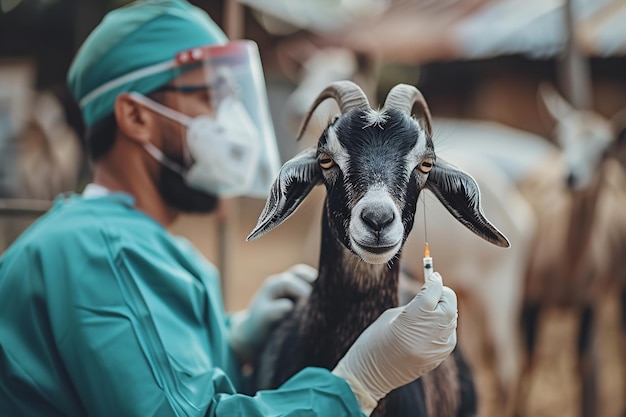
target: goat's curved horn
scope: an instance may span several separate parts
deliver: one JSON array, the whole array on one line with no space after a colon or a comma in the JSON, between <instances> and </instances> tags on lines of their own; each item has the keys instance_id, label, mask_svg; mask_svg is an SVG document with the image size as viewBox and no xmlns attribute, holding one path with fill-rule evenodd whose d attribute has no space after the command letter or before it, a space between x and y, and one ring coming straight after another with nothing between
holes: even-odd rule
<instances>
[{"instance_id":1,"label":"goat's curved horn","mask_svg":"<svg viewBox=\"0 0 626 417\"><path fill-rule=\"evenodd\" d=\"M424 115L426 128L428 135L432 137L432 120L429 108L421 92L414 86L406 84L398 84L391 89L386 98L383 108L383 110L390 109L395 109L400 111L409 116L411 116L413 107L417 104Z\"/></svg>"},{"instance_id":2,"label":"goat's curved horn","mask_svg":"<svg viewBox=\"0 0 626 417\"><path fill-rule=\"evenodd\" d=\"M302 137L315 110L323 101L329 98L333 98L338 104L342 114L354 109L368 110L370 107L369 102L364 92L358 85L351 81L338 81L332 83L323 90L317 97L313 103L305 117L298 134L297 141Z\"/></svg>"}]
</instances>

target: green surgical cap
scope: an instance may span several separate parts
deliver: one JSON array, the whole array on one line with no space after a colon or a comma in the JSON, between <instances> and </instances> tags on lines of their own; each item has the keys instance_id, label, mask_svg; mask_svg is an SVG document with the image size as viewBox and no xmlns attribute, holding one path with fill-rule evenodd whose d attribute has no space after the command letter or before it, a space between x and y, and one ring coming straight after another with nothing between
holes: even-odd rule
<instances>
[{"instance_id":1,"label":"green surgical cap","mask_svg":"<svg viewBox=\"0 0 626 417\"><path fill-rule=\"evenodd\" d=\"M68 75L68 83L76 101L80 103L85 124L88 127L112 113L116 97L122 92L134 91L146 94L168 83L177 75L176 71L167 68L141 76L141 70L173 60L177 53L197 47L227 43L227 37L205 12L184 0L144 0L134 2L124 7L109 12L81 46L70 68ZM98 88L116 79L113 88L106 88L99 93ZM132 74L126 81L123 77Z\"/></svg>"}]
</instances>

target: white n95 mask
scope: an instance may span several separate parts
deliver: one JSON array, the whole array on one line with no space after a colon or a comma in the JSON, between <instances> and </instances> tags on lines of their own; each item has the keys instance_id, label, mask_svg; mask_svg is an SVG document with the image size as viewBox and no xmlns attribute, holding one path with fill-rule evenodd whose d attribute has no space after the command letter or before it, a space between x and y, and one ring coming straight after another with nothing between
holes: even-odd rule
<instances>
[{"instance_id":1,"label":"white n95 mask","mask_svg":"<svg viewBox=\"0 0 626 417\"><path fill-rule=\"evenodd\" d=\"M195 118L187 128L187 144L190 155L194 161L186 173L185 180L190 187L225 197L243 195L251 186L258 167L260 142L259 135L255 126L242 104L234 98L230 97L223 100L218 107L215 119L205 116Z\"/></svg>"},{"instance_id":2,"label":"white n95 mask","mask_svg":"<svg viewBox=\"0 0 626 417\"><path fill-rule=\"evenodd\" d=\"M260 139L256 127L242 104L235 97L227 97L222 100L216 112L215 118L205 115L192 118L137 93L129 93L133 99L155 112L177 122L186 127L185 156L185 166L173 161L151 143L143 144L147 151L157 160L183 177L188 185L192 188L223 197L233 197L245 194L252 184L259 162Z\"/></svg>"}]
</instances>

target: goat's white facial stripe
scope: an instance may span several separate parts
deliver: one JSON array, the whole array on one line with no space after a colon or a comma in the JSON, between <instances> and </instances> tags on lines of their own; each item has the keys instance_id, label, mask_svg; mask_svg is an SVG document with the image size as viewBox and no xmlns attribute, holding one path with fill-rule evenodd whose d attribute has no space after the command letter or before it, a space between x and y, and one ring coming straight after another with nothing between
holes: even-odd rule
<instances>
[{"instance_id":1,"label":"goat's white facial stripe","mask_svg":"<svg viewBox=\"0 0 626 417\"><path fill-rule=\"evenodd\" d=\"M384 184L378 184L370 188L352 210L348 229L352 249L365 261L372 264L379 264L388 262L396 255L402 244L404 231L404 227L402 223L401 214L387 188ZM373 213L379 218L385 217L390 220L377 231L367 222L365 213ZM382 251L375 254L374 249Z\"/></svg>"},{"instance_id":2,"label":"goat's white facial stripe","mask_svg":"<svg viewBox=\"0 0 626 417\"><path fill-rule=\"evenodd\" d=\"M407 156L406 160L405 171L407 178L411 175L416 166L419 164L426 154L427 149L426 146L426 135L424 131L420 129L420 134L418 138L414 147Z\"/></svg>"},{"instance_id":3,"label":"goat's white facial stripe","mask_svg":"<svg viewBox=\"0 0 626 417\"><path fill-rule=\"evenodd\" d=\"M347 151L342 145L339 140L335 131L335 128L331 126L327 132L327 138L326 147L328 152L333 158L335 162L343 172L346 172L348 168L348 164L349 156Z\"/></svg>"}]
</instances>

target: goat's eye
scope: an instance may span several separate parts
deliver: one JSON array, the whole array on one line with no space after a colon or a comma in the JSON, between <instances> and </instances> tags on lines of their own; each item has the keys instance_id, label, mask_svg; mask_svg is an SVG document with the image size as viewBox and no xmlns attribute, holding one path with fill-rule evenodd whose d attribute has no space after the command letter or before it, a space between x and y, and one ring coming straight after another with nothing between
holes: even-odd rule
<instances>
[{"instance_id":1,"label":"goat's eye","mask_svg":"<svg viewBox=\"0 0 626 417\"><path fill-rule=\"evenodd\" d=\"M425 158L419 163L418 167L422 172L427 173L432 169L434 163L433 158Z\"/></svg>"},{"instance_id":2,"label":"goat's eye","mask_svg":"<svg viewBox=\"0 0 626 417\"><path fill-rule=\"evenodd\" d=\"M320 166L324 169L328 169L334 166L334 161L329 154L325 153L321 153L319 157L319 162Z\"/></svg>"}]
</instances>

